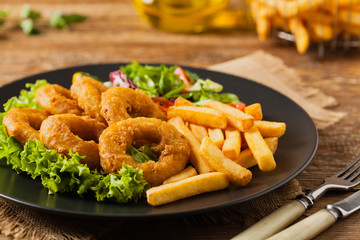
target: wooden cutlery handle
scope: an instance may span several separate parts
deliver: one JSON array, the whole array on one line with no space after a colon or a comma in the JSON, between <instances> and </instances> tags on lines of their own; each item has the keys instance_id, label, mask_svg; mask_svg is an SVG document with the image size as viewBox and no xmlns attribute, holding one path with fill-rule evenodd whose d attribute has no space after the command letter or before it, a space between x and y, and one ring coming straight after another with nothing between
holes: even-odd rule
<instances>
[{"instance_id":1,"label":"wooden cutlery handle","mask_svg":"<svg viewBox=\"0 0 360 240\"><path fill-rule=\"evenodd\" d=\"M262 240L280 231L289 225L305 213L305 208L303 204L296 200L291 200L283 206L274 212L253 225L233 238L231 240L249 240L247 239L256 240Z\"/></svg>"},{"instance_id":2,"label":"wooden cutlery handle","mask_svg":"<svg viewBox=\"0 0 360 240\"><path fill-rule=\"evenodd\" d=\"M288 228L278 233L267 239L268 240L305 240L314 238L317 235L322 232L330 226L336 222L335 216L326 209L323 209L310 216Z\"/></svg>"}]
</instances>

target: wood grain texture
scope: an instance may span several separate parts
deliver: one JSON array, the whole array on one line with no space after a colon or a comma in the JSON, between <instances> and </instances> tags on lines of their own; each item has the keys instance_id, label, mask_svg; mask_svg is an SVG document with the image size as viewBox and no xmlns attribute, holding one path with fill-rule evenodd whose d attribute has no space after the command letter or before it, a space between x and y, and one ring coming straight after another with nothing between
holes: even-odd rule
<instances>
[{"instance_id":1,"label":"wood grain texture","mask_svg":"<svg viewBox=\"0 0 360 240\"><path fill-rule=\"evenodd\" d=\"M140 62L173 63L197 67L203 67L246 55L258 50L262 50L280 58L300 75L306 84L320 89L338 100L339 106L334 108L348 113L347 117L339 123L319 132L320 138L318 152L309 167L297 177L306 191L322 183L323 178L333 174L360 154L360 58L358 49L332 51L326 51L326 59L318 60L316 46L311 47L306 55L297 55L294 45L274 39L261 43L253 33L232 32L227 34L207 33L195 35L165 33L152 28L142 21L133 8L130 0L61 0L34 0L25 2L32 4L33 8L42 11L47 20L54 11L73 12L87 15L89 19L83 23L73 25L70 31L60 31L44 26L40 35L34 36L26 36L11 23L6 24L0 31L0 86L32 74L64 67L92 63L117 62L127 62L134 59ZM110 233L99 233L99 238L110 237L121 233L123 237L131 236L135 239L141 239L145 233L165 239L229 239L244 228L235 223L218 224L206 224L196 227L172 225L171 223L161 222L157 226L156 222L142 227L142 233L136 232L139 226L128 224ZM340 221L315 239L319 240L336 239L352 240L359 239L360 233L359 223L360 211L345 219ZM330 203L340 200L349 194L327 193L306 215L313 213ZM1 0L0 9L9 6L12 10L11 21L15 20L24 1L16 0ZM44 20L41 24L47 24Z\"/></svg>"}]
</instances>

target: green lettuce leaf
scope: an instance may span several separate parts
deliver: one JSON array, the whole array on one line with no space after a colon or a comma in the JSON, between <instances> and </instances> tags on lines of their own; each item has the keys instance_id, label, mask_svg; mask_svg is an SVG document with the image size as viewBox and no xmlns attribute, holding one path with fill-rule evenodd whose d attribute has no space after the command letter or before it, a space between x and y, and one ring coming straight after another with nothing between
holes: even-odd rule
<instances>
[{"instance_id":1,"label":"green lettuce leaf","mask_svg":"<svg viewBox=\"0 0 360 240\"><path fill-rule=\"evenodd\" d=\"M203 80L204 79L199 79L195 84L187 88L186 89L186 90L191 92L194 91L199 91L203 89L203 90L216 92L220 92L223 90L223 86L220 84L213 81L209 79Z\"/></svg>"},{"instance_id":2,"label":"green lettuce leaf","mask_svg":"<svg viewBox=\"0 0 360 240\"><path fill-rule=\"evenodd\" d=\"M36 90L40 87L43 86L47 85L49 83L45 80L37 80L34 84L30 83L25 84L27 85L24 86L30 90L22 89L20 92L19 98L15 96L11 98L3 105L4 107L4 112L0 114L0 122L2 123L3 118L10 109L15 108L28 108L41 109L41 108L37 103L35 97Z\"/></svg>"},{"instance_id":3,"label":"green lettuce leaf","mask_svg":"<svg viewBox=\"0 0 360 240\"><path fill-rule=\"evenodd\" d=\"M107 199L112 200L119 203L123 203L127 202L131 200L136 201L143 197L146 190L150 187L144 178L142 174L142 170L134 169L134 168L123 163L122 169L116 174L111 174L107 175L94 187L92 187L92 190L95 191L95 195L98 201L103 201Z\"/></svg>"},{"instance_id":4,"label":"green lettuce leaf","mask_svg":"<svg viewBox=\"0 0 360 240\"><path fill-rule=\"evenodd\" d=\"M23 149L21 145L13 136L9 137L5 129L4 125L0 125L0 159L2 159L6 158L7 162L8 165L12 165L12 168L18 173L22 172L21 168L21 164L20 153Z\"/></svg>"},{"instance_id":5,"label":"green lettuce leaf","mask_svg":"<svg viewBox=\"0 0 360 240\"><path fill-rule=\"evenodd\" d=\"M140 163L144 163L150 160L157 161L158 159L158 157L154 154L149 146L145 145L143 146L142 146L138 149L134 148L136 147L130 146L130 147L126 152L127 155L132 156L135 162Z\"/></svg>"},{"instance_id":6,"label":"green lettuce leaf","mask_svg":"<svg viewBox=\"0 0 360 240\"><path fill-rule=\"evenodd\" d=\"M183 95L185 99L186 98L190 98L195 105L201 106L206 102L213 100L225 103L238 103L242 102L238 99L237 95L230 93L219 93L213 90L215 89L219 90L212 82L208 82L208 86L201 84L199 85L200 89L195 91L192 91L188 93ZM213 85L213 86L208 87L210 86L209 85Z\"/></svg>"}]
</instances>

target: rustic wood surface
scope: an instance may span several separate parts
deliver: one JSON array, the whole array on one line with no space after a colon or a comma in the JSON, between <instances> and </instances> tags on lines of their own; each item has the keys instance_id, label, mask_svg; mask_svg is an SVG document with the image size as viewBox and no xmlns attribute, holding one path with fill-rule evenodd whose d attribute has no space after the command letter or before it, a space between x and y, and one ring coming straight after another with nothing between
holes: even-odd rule
<instances>
[{"instance_id":1,"label":"rustic wood surface","mask_svg":"<svg viewBox=\"0 0 360 240\"><path fill-rule=\"evenodd\" d=\"M311 165L297 177L306 191L322 183L322 179L336 172L360 154L360 57L358 49L331 51L327 49L325 60L318 59L315 45L303 56L297 54L293 45L275 39L260 43L253 32L246 33L238 31L223 34L215 33L206 33L195 35L165 33L152 28L142 21L134 10L130 0L61 0L28 0L33 8L42 11L45 18L49 18L54 11L74 12L86 15L90 18L85 22L72 26L70 31L60 31L44 26L42 34L35 36L26 36L13 24L6 24L0 31L0 85L7 83L32 74L64 67L82 64L112 62L127 62L134 59L140 62L173 63L199 67L203 67L246 55L258 50L262 50L280 58L297 72L308 85L319 88L327 94L335 97L341 103L334 109L347 112L348 116L339 123L319 132L320 138L318 151ZM242 227L233 222L225 225L206 225L195 228L190 226L185 229L170 225L158 226L161 230L161 239L228 239L237 234ZM340 221L315 239L319 240L338 239L351 240L360 239L360 211L345 219ZM330 203L340 200L350 193L328 193L305 215L309 215ZM12 11L11 18L16 19L24 0L1 0L0 9L8 6ZM153 231L143 225L143 231ZM136 225L131 230L136 231ZM9 239L1 236L0 239Z\"/></svg>"}]
</instances>

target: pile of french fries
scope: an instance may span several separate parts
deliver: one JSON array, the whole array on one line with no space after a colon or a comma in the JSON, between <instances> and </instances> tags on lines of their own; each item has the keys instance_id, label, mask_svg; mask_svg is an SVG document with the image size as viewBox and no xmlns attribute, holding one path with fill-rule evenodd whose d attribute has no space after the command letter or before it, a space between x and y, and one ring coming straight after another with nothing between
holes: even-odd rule
<instances>
[{"instance_id":1,"label":"pile of french fries","mask_svg":"<svg viewBox=\"0 0 360 240\"><path fill-rule=\"evenodd\" d=\"M263 120L261 105L257 103L248 106L242 111L227 104L215 101L206 102L203 107L196 106L186 99L178 98L175 102L174 106L169 108L167 114L168 122L177 128L179 132L183 134L189 143L190 149L189 166L178 174L164 181L162 185L147 190L147 200L150 205L157 206L202 193L224 189L228 187L230 183L240 187L244 186L249 183L252 178L252 172L248 169L256 165L263 171L271 171L275 169L276 165L274 154L277 148L279 138L285 133L286 123L267 121Z\"/></svg>"},{"instance_id":2,"label":"pile of french fries","mask_svg":"<svg viewBox=\"0 0 360 240\"><path fill-rule=\"evenodd\" d=\"M316 42L322 41L324 42L329 41L334 38L341 35L348 36L352 35L358 37L360 36L360 0L252 0L250 4L251 13L256 23L256 28L258 35L261 40L265 40L270 34L271 28L281 29L292 34L295 38L296 47L298 52L302 54L306 52L311 41Z\"/></svg>"}]
</instances>

